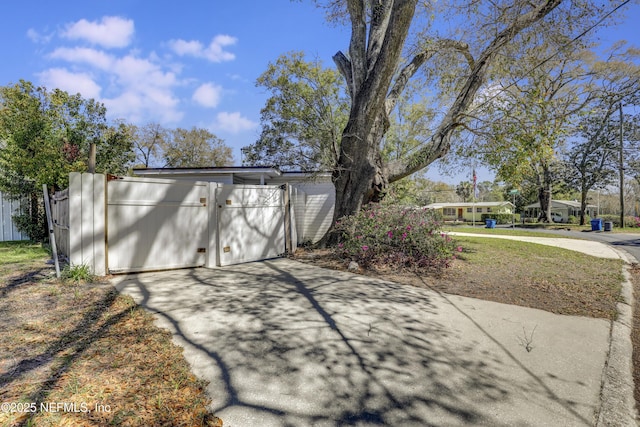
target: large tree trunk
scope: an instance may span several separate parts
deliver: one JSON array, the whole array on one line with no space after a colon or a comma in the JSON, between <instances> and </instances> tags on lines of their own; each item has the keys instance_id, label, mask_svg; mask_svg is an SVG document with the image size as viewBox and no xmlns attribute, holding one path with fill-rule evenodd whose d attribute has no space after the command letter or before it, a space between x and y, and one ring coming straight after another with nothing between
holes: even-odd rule
<instances>
[{"instance_id":1,"label":"large tree trunk","mask_svg":"<svg viewBox=\"0 0 640 427\"><path fill-rule=\"evenodd\" d=\"M585 214L587 206L587 202L588 190L583 180L581 191L581 201L580 220L579 224L581 225L585 225L586 220L585 218Z\"/></svg>"},{"instance_id":2,"label":"large tree trunk","mask_svg":"<svg viewBox=\"0 0 640 427\"><path fill-rule=\"evenodd\" d=\"M551 210L552 182L551 177L551 172L548 167L544 167L542 172L541 181L538 190L538 197L540 205L540 214L538 220L545 223L552 223Z\"/></svg>"},{"instance_id":3,"label":"large tree trunk","mask_svg":"<svg viewBox=\"0 0 640 427\"><path fill-rule=\"evenodd\" d=\"M433 39L400 70L401 55L418 0L375 1L370 4L363 0L346 0L351 27L351 36L348 57L339 51L333 58L339 70L346 80L351 100L350 118L342 136L340 157L333 173L333 180L336 190L334 221L343 216L355 214L366 203L378 201L384 194L389 183L403 178L424 168L448 152L451 136L472 103L485 78L486 73L500 49L509 43L521 31L544 17L560 4L562 0L544 0L516 18L493 38L479 53L477 59L473 57L467 44L454 40ZM407 158L387 165L383 164L380 151L380 143L388 128L388 117L409 81L425 62L442 50L452 50L460 53L469 66L469 72L459 93L430 141ZM335 241L335 235L324 239L324 243Z\"/></svg>"},{"instance_id":4,"label":"large tree trunk","mask_svg":"<svg viewBox=\"0 0 640 427\"><path fill-rule=\"evenodd\" d=\"M381 200L388 185L387 173L382 160L379 148L382 138L388 125L383 119L378 119L372 124L366 122L360 123L356 118L347 123L342 141L342 147L339 161L340 167L333 172L333 179L336 190L336 198L335 219L340 218L345 213L353 213L359 211L362 206L372 202L377 202ZM365 135L365 141L361 140L360 135ZM363 151L362 145L366 145L368 149Z\"/></svg>"}]
</instances>

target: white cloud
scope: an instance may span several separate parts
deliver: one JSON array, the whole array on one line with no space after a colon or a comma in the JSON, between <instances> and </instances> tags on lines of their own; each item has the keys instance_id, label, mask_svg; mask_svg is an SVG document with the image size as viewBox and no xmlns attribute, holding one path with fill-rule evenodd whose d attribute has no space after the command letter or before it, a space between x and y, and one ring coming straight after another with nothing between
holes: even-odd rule
<instances>
[{"instance_id":1,"label":"white cloud","mask_svg":"<svg viewBox=\"0 0 640 427\"><path fill-rule=\"evenodd\" d=\"M152 117L156 120L169 123L176 123L182 119L183 114L179 109L179 99L174 95L174 90L180 83L174 73L165 71L156 63L150 60L130 55L115 59L113 63L112 80L119 92L117 96L103 100L109 112L110 116L124 118L133 122L138 122L147 117Z\"/></svg>"},{"instance_id":2,"label":"white cloud","mask_svg":"<svg viewBox=\"0 0 640 427\"><path fill-rule=\"evenodd\" d=\"M49 42L52 38L54 34L50 34L44 35L40 33L34 29L31 28L27 30L27 36L32 42L45 44Z\"/></svg>"},{"instance_id":3,"label":"white cloud","mask_svg":"<svg viewBox=\"0 0 640 427\"><path fill-rule=\"evenodd\" d=\"M227 112L221 112L217 114L214 128L234 134L235 134L255 128L259 124L241 116L240 112L235 112L231 113Z\"/></svg>"},{"instance_id":4,"label":"white cloud","mask_svg":"<svg viewBox=\"0 0 640 427\"><path fill-rule=\"evenodd\" d=\"M200 105L206 107L212 108L216 107L219 103L221 98L222 87L211 83L204 83L197 88L193 94L192 99Z\"/></svg>"},{"instance_id":5,"label":"white cloud","mask_svg":"<svg viewBox=\"0 0 640 427\"><path fill-rule=\"evenodd\" d=\"M236 44L237 38L227 35L217 35L212 40L210 44L206 47L199 41L188 41L180 39L168 41L169 47L177 54L181 56L190 56L207 59L212 62L221 62L235 60L235 54L227 51L223 48Z\"/></svg>"},{"instance_id":6,"label":"white cloud","mask_svg":"<svg viewBox=\"0 0 640 427\"><path fill-rule=\"evenodd\" d=\"M63 37L75 40L85 40L93 44L100 45L107 48L121 48L129 45L134 33L134 21L116 16L104 16L100 22L94 21L91 22L84 19L78 21L67 25L66 30L62 34Z\"/></svg>"},{"instance_id":7,"label":"white cloud","mask_svg":"<svg viewBox=\"0 0 640 427\"><path fill-rule=\"evenodd\" d=\"M123 118L132 123L141 123L150 119L164 123L177 123L183 118L184 114L176 108L176 100L172 97L171 93L162 93L162 91L141 92L134 90L129 90L121 93L116 97L102 100L107 108L109 116L116 118Z\"/></svg>"},{"instance_id":8,"label":"white cloud","mask_svg":"<svg viewBox=\"0 0 640 427\"><path fill-rule=\"evenodd\" d=\"M201 56L203 49L203 45L198 41L187 41L179 39L177 40L171 40L169 43L169 47L177 54L181 56Z\"/></svg>"},{"instance_id":9,"label":"white cloud","mask_svg":"<svg viewBox=\"0 0 640 427\"><path fill-rule=\"evenodd\" d=\"M62 47L54 50L49 56L56 59L61 59L69 62L78 63L85 63L96 67L103 70L110 70L114 62L114 57L102 51L89 48L76 47L74 48L68 48Z\"/></svg>"},{"instance_id":10,"label":"white cloud","mask_svg":"<svg viewBox=\"0 0 640 427\"><path fill-rule=\"evenodd\" d=\"M85 73L74 73L62 68L53 68L39 73L39 79L43 82L44 86L51 90L57 88L72 94L80 93L85 98L92 98L97 99L100 95L101 91L101 87L95 82L91 76Z\"/></svg>"}]
</instances>

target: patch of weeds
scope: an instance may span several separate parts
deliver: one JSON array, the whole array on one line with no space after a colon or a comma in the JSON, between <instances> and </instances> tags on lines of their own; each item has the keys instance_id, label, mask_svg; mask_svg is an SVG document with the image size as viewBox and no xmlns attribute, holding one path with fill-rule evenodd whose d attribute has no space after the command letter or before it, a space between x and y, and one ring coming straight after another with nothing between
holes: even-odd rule
<instances>
[{"instance_id":1,"label":"patch of weeds","mask_svg":"<svg viewBox=\"0 0 640 427\"><path fill-rule=\"evenodd\" d=\"M69 265L65 266L61 273L61 278L66 281L70 281L76 283L92 283L96 280L96 276L92 274L89 266L85 264L79 265Z\"/></svg>"}]
</instances>

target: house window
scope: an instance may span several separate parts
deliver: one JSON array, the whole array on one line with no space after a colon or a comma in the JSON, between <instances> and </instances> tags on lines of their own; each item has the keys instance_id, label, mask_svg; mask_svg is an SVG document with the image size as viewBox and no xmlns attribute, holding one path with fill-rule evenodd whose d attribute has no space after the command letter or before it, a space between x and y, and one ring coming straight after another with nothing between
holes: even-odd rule
<instances>
[{"instance_id":1,"label":"house window","mask_svg":"<svg viewBox=\"0 0 640 427\"><path fill-rule=\"evenodd\" d=\"M455 216L456 214L455 208L443 208L443 215L446 216Z\"/></svg>"},{"instance_id":2,"label":"house window","mask_svg":"<svg viewBox=\"0 0 640 427\"><path fill-rule=\"evenodd\" d=\"M473 208L469 207L468 209L467 207L467 213L471 213L473 212Z\"/></svg>"},{"instance_id":3,"label":"house window","mask_svg":"<svg viewBox=\"0 0 640 427\"><path fill-rule=\"evenodd\" d=\"M484 212L483 211L483 208L479 207L478 209L477 207L477 212L480 213Z\"/></svg>"},{"instance_id":4,"label":"house window","mask_svg":"<svg viewBox=\"0 0 640 427\"><path fill-rule=\"evenodd\" d=\"M486 210L487 213L490 213L491 211L491 207L487 207Z\"/></svg>"}]
</instances>

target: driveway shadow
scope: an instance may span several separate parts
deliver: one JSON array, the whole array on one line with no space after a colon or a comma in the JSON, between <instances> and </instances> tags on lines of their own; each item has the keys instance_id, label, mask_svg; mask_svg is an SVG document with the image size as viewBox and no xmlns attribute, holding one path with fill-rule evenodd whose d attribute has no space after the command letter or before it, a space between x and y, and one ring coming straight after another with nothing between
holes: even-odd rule
<instances>
[{"instance_id":1,"label":"driveway shadow","mask_svg":"<svg viewBox=\"0 0 640 427\"><path fill-rule=\"evenodd\" d=\"M492 336L491 320L476 319L466 299L455 299L455 304L434 292L306 265L282 259L209 270L196 269L122 276L118 288L158 315L158 324L173 331L175 341L185 348L185 355L197 375L210 381L208 389L216 415L222 418L226 426L304 426L381 425L408 426L493 425L541 425L548 421L556 425L592 425L600 387L564 374L562 365L541 375L521 361L499 339ZM574 391L584 387L589 397L595 386L594 401ZM560 383L570 391L557 393L553 387ZM521 324L512 319L514 330L521 331ZM604 321L604 340L609 325ZM598 382L600 371L592 374ZM515 334L512 345L518 347Z\"/></svg>"}]
</instances>

